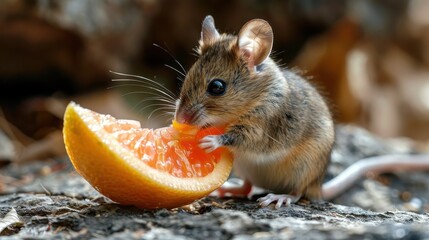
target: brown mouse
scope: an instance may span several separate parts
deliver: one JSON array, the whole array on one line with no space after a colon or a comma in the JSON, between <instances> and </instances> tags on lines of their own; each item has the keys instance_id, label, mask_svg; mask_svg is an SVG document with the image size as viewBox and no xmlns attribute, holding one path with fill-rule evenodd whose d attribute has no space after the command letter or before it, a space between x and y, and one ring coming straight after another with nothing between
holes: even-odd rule
<instances>
[{"instance_id":1,"label":"brown mouse","mask_svg":"<svg viewBox=\"0 0 429 240\"><path fill-rule=\"evenodd\" d=\"M326 101L310 83L302 77L286 69L282 69L269 57L273 43L273 32L271 27L265 20L257 19L249 21L242 27L237 36L228 34L221 34L216 30L213 18L208 15L203 22L198 51L199 57L186 75L176 106L175 119L179 122L205 127L210 126L226 126L225 134L207 136L201 140L200 147L209 152L221 146L227 147L234 154L234 172L244 180L244 185L238 188L220 189L221 194L227 192L238 195L247 195L253 185L275 192L258 200L263 207L277 201L276 207L296 202L302 197L313 199L325 198L330 199L341 191L340 186L348 186L352 183L348 177L340 177L340 183L335 179L329 184L322 185L334 142L334 124ZM345 173L355 176L353 182L362 175L362 171L381 171L394 169L405 160L400 158L386 165L379 164L368 169L367 164ZM426 158L418 163L417 169L422 166L429 167L429 162Z\"/></svg>"}]
</instances>

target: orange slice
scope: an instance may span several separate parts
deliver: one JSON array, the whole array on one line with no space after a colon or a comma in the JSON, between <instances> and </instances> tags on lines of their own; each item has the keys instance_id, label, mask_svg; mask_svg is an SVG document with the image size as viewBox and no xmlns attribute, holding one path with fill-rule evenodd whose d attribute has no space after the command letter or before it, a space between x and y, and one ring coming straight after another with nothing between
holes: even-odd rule
<instances>
[{"instance_id":1,"label":"orange slice","mask_svg":"<svg viewBox=\"0 0 429 240\"><path fill-rule=\"evenodd\" d=\"M125 205L131 205L148 209L181 207L207 195L223 184L229 175L232 167L232 155L225 149L220 148L208 154L198 147L198 140L209 134L221 134L223 130L212 128L200 129L190 126L173 122L173 126L156 129L141 128L137 121L115 119L114 117L97 113L71 102L67 107L64 118L64 126L63 130L65 146L73 165L79 174L85 178L95 189L112 200Z\"/></svg>"}]
</instances>

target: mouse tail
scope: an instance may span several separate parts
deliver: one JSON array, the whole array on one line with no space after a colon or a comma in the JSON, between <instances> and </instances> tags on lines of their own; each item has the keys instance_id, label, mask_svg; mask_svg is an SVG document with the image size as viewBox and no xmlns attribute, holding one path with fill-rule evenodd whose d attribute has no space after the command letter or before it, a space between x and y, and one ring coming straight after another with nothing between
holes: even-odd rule
<instances>
[{"instance_id":1,"label":"mouse tail","mask_svg":"<svg viewBox=\"0 0 429 240\"><path fill-rule=\"evenodd\" d=\"M359 180L369 173L373 174L377 174L389 172L421 171L425 170L429 170L429 155L425 154L419 155L389 155L379 156L362 159L353 164L333 179L322 185L322 198L325 200L331 200L344 192Z\"/></svg>"}]
</instances>

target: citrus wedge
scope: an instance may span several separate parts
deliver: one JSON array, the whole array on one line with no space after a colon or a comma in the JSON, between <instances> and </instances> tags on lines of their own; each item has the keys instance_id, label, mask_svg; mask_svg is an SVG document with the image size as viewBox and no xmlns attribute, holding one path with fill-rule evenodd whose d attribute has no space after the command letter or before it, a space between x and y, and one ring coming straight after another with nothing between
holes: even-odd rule
<instances>
[{"instance_id":1,"label":"citrus wedge","mask_svg":"<svg viewBox=\"0 0 429 240\"><path fill-rule=\"evenodd\" d=\"M232 167L232 155L225 149L220 148L210 154L206 153L198 147L198 140L207 135L221 134L223 130L212 128L200 129L190 126L173 122L173 126L156 129L141 128L137 121L115 119L114 117L97 113L71 102L65 111L63 132L66 149L73 165L79 174L85 178L96 190L114 201L124 205L132 205L142 208L150 209L163 208L175 208L192 202L207 195L223 184L229 175Z\"/></svg>"}]
</instances>

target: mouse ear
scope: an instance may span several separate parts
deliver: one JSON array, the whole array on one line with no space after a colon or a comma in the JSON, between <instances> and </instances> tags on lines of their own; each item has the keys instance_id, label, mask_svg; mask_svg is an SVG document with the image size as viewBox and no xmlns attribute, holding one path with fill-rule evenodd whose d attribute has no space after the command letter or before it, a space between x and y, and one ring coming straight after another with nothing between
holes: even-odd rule
<instances>
[{"instance_id":1,"label":"mouse ear","mask_svg":"<svg viewBox=\"0 0 429 240\"><path fill-rule=\"evenodd\" d=\"M205 17L204 21L203 19L201 35L200 45L205 45L210 44L217 40L219 38L219 34L215 27L215 25L214 20L212 16L209 15Z\"/></svg>"},{"instance_id":2,"label":"mouse ear","mask_svg":"<svg viewBox=\"0 0 429 240\"><path fill-rule=\"evenodd\" d=\"M248 60L249 67L255 67L263 62L269 55L271 51L273 43L273 34L271 26L265 20L259 19L255 19L246 23L241 29L238 36L238 44L241 52Z\"/></svg>"}]
</instances>

